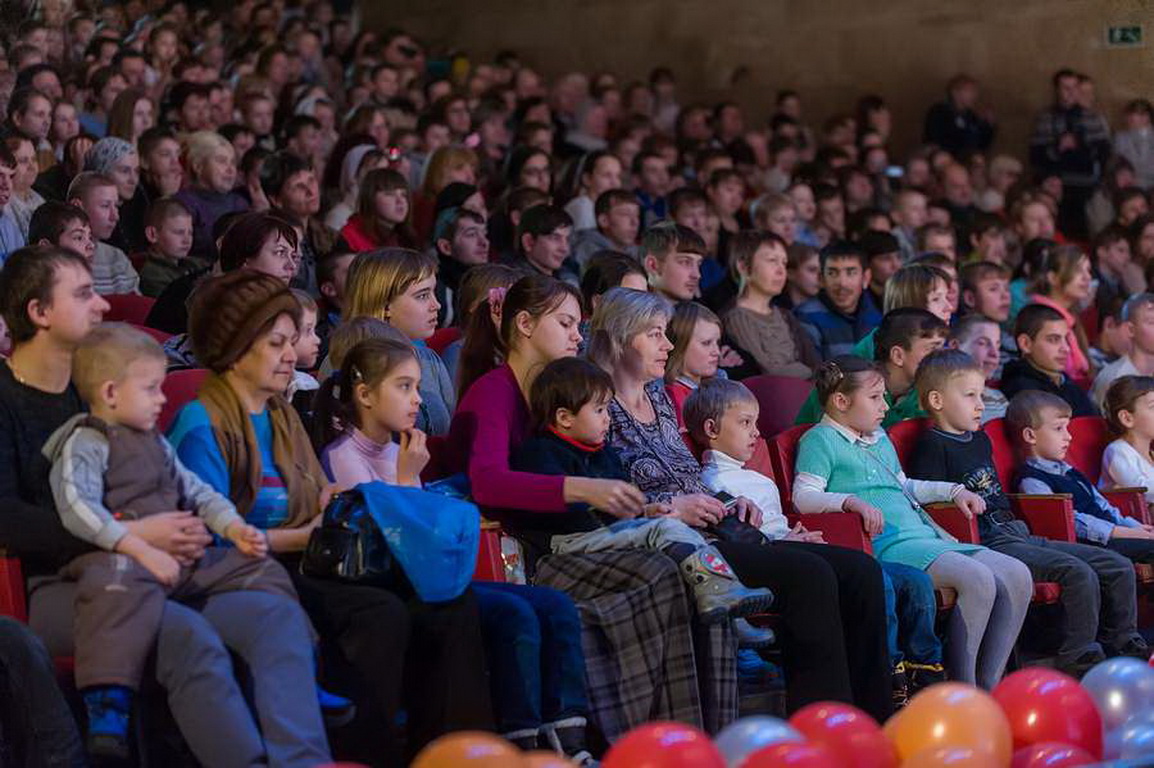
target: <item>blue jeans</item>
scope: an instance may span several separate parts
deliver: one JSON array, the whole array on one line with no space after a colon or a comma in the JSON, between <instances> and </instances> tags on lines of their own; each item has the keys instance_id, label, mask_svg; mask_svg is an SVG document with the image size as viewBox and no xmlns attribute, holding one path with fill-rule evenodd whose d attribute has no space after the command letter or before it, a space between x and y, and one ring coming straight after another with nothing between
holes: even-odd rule
<instances>
[{"instance_id":1,"label":"blue jeans","mask_svg":"<svg viewBox=\"0 0 1154 768\"><path fill-rule=\"evenodd\" d=\"M932 581L923 570L892 562L881 562L883 576L887 625L887 644L892 666L904 660L922 664L940 664L942 660L942 645L934 630L936 611L936 598Z\"/></svg>"},{"instance_id":2,"label":"blue jeans","mask_svg":"<svg viewBox=\"0 0 1154 768\"><path fill-rule=\"evenodd\" d=\"M564 592L547 588L492 582L473 582L472 586L478 600L481 624L491 676L492 695L499 731L505 735L538 730L542 725L587 713L580 617L575 604Z\"/></svg>"}]
</instances>

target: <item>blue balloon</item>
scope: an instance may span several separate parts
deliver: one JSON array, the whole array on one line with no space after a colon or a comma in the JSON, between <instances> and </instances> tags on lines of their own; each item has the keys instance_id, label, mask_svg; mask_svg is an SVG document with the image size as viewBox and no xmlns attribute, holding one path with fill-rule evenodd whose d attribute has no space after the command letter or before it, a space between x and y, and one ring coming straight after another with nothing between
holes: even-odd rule
<instances>
[{"instance_id":1,"label":"blue balloon","mask_svg":"<svg viewBox=\"0 0 1154 768\"><path fill-rule=\"evenodd\" d=\"M1128 723L1119 731L1119 743L1120 747L1119 758L1124 759L1130 759L1154 756L1154 726L1147 722Z\"/></svg>"},{"instance_id":2,"label":"blue balloon","mask_svg":"<svg viewBox=\"0 0 1154 768\"><path fill-rule=\"evenodd\" d=\"M1133 716L1154 710L1154 668L1136 659L1124 657L1119 657L1099 663L1082 678L1081 685L1092 697L1102 717L1105 734L1109 734L1123 726Z\"/></svg>"},{"instance_id":3,"label":"blue balloon","mask_svg":"<svg viewBox=\"0 0 1154 768\"><path fill-rule=\"evenodd\" d=\"M742 718L725 727L717 736L714 743L726 759L727 768L738 768L753 753L767 746L783 742L804 742L805 738L785 721L774 717L757 715Z\"/></svg>"}]
</instances>

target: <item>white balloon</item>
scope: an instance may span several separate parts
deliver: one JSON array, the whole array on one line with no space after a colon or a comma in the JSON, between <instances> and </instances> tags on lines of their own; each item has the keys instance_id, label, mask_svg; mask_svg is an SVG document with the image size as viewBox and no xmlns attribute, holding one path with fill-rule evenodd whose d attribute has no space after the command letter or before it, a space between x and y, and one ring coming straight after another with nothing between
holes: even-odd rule
<instances>
[{"instance_id":1,"label":"white balloon","mask_svg":"<svg viewBox=\"0 0 1154 768\"><path fill-rule=\"evenodd\" d=\"M1133 658L1119 657L1099 663L1082 678L1081 685L1093 698L1102 717L1104 733L1108 734L1120 728L1133 716L1154 710L1154 670L1147 664Z\"/></svg>"},{"instance_id":2,"label":"white balloon","mask_svg":"<svg viewBox=\"0 0 1154 768\"><path fill-rule=\"evenodd\" d=\"M727 768L739 768L751 754L767 746L782 742L801 742L805 740L801 734L784 721L775 717L758 715L742 718L725 727L715 739L715 744L726 759Z\"/></svg>"}]
</instances>

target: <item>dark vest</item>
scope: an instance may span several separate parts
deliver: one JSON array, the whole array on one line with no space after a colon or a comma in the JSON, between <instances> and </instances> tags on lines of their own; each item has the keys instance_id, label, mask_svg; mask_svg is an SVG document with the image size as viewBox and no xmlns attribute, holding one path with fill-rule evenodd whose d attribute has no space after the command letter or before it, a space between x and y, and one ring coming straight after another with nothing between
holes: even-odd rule
<instances>
[{"instance_id":1,"label":"dark vest","mask_svg":"<svg viewBox=\"0 0 1154 768\"><path fill-rule=\"evenodd\" d=\"M161 442L162 438L157 431L141 432L130 428L110 425L91 416L82 423L105 434L109 444L108 465L104 475L104 505L120 519L139 519L153 514L181 509L181 498L175 466Z\"/></svg>"},{"instance_id":2,"label":"dark vest","mask_svg":"<svg viewBox=\"0 0 1154 768\"><path fill-rule=\"evenodd\" d=\"M1023 478L1034 478L1046 483L1054 493L1069 494L1073 496L1073 504L1075 512L1089 514L1101 519L1113 522L1100 508L1094 497L1093 486L1085 476L1076 469L1070 468L1064 475L1052 474L1041 470L1029 464L1025 464L1020 467L1016 481L1019 485Z\"/></svg>"}]
</instances>

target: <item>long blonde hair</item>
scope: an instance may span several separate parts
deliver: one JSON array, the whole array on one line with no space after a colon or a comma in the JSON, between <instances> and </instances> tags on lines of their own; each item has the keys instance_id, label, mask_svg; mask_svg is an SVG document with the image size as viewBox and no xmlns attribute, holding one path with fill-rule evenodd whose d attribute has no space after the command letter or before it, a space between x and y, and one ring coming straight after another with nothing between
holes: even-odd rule
<instances>
[{"instance_id":1,"label":"long blonde hair","mask_svg":"<svg viewBox=\"0 0 1154 768\"><path fill-rule=\"evenodd\" d=\"M355 259L349 269L346 287L347 317L367 316L389 321L388 306L412 285L436 274L437 260L429 254L401 248L386 248L360 254Z\"/></svg>"}]
</instances>

